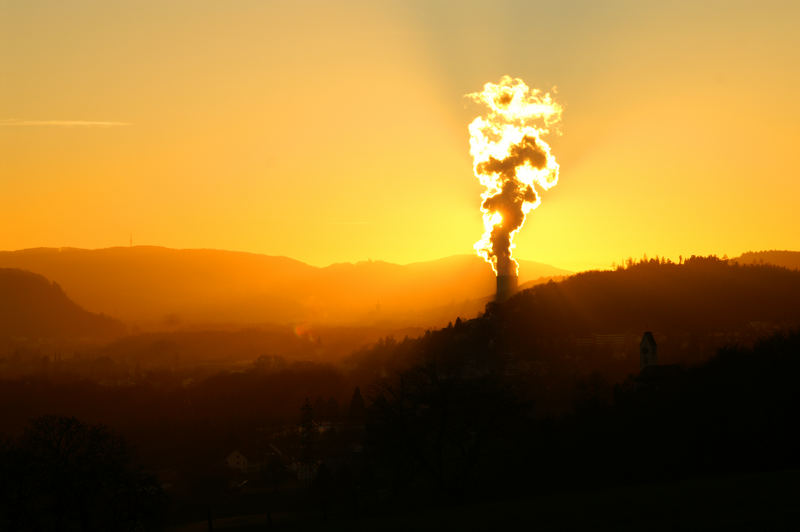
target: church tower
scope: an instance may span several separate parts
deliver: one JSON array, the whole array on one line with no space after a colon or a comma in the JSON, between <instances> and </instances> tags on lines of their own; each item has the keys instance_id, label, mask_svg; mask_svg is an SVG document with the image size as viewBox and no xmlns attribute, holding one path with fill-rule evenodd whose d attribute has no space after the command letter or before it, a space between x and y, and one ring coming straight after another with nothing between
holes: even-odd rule
<instances>
[{"instance_id":1,"label":"church tower","mask_svg":"<svg viewBox=\"0 0 800 532\"><path fill-rule=\"evenodd\" d=\"M657 345L651 331L646 331L643 336L640 342L640 370L642 370L649 366L653 366L658 364L657 355Z\"/></svg>"}]
</instances>

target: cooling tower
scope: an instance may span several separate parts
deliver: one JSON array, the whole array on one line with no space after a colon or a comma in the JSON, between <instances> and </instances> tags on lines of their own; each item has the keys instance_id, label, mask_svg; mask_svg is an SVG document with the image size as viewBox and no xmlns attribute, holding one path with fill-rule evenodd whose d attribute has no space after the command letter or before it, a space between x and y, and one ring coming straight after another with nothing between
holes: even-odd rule
<instances>
[{"instance_id":1,"label":"cooling tower","mask_svg":"<svg viewBox=\"0 0 800 532\"><path fill-rule=\"evenodd\" d=\"M510 275L506 274L496 276L496 302L502 302L506 300L516 292L518 284L518 279L516 275Z\"/></svg>"}]
</instances>

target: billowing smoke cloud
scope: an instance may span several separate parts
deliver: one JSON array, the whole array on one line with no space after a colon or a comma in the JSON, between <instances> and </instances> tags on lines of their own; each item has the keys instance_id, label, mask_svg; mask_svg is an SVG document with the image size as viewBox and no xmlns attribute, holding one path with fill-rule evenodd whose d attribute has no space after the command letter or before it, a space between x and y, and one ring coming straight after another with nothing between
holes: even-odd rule
<instances>
[{"instance_id":1,"label":"billowing smoke cloud","mask_svg":"<svg viewBox=\"0 0 800 532\"><path fill-rule=\"evenodd\" d=\"M522 80L504 76L498 84L487 83L482 92L468 95L472 99L487 106L490 112L484 117L478 117L469 125L471 153L473 157L475 175L487 189L483 194L481 207L485 230L483 238L475 244L476 251L489 262L498 275L517 275L517 263L512 257L514 235L523 226L527 212L539 206L540 198L535 185L546 191L557 183L559 166L551 154L549 145L542 140L541 136L548 133L548 128L560 120L561 108L549 94L528 88Z\"/></svg>"}]
</instances>

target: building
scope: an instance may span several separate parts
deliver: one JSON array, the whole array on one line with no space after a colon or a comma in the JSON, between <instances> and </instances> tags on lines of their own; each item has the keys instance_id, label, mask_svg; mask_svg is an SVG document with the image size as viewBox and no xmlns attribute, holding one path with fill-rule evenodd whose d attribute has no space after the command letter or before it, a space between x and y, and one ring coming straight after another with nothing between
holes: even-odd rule
<instances>
[{"instance_id":1,"label":"building","mask_svg":"<svg viewBox=\"0 0 800 532\"><path fill-rule=\"evenodd\" d=\"M640 342L640 370L644 370L646 367L658 365L657 352L657 346L652 332L646 330Z\"/></svg>"},{"instance_id":2,"label":"building","mask_svg":"<svg viewBox=\"0 0 800 532\"><path fill-rule=\"evenodd\" d=\"M276 446L271 444L263 445L246 445L237 449L227 455L225 462L229 468L244 473L250 473L259 471L273 460L283 460L283 456L280 450Z\"/></svg>"}]
</instances>

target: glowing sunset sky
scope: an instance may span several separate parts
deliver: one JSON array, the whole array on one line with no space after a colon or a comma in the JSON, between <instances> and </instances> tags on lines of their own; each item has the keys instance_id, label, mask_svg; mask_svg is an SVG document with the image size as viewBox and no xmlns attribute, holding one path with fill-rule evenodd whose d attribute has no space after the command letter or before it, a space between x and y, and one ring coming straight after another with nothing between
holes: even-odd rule
<instances>
[{"instance_id":1,"label":"glowing sunset sky","mask_svg":"<svg viewBox=\"0 0 800 532\"><path fill-rule=\"evenodd\" d=\"M481 234L480 185L472 174L467 125L481 110L463 96L508 73L546 91L556 84L563 107L562 135L548 137L562 170L559 185L546 193L517 238L515 256L572 269L603 267L630 255L737 254L750 249L800 249L798 142L800 138L800 2L419 2L101 1L86 2L25 0L0 3L0 250L44 246L104 247L127 244L130 232L137 244L232 249L292 257L317 265L371 258L403 263L471 252Z\"/></svg>"}]
</instances>

